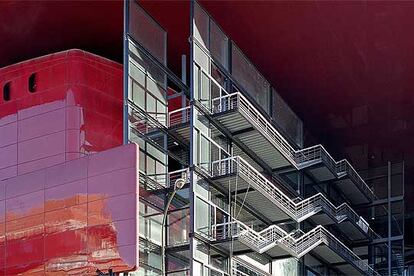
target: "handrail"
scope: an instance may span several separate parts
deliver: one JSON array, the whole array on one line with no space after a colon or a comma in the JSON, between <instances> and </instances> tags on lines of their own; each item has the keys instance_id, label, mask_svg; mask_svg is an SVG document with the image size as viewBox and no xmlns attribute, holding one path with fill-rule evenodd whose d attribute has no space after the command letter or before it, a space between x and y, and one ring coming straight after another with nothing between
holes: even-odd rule
<instances>
[{"instance_id":1,"label":"handrail","mask_svg":"<svg viewBox=\"0 0 414 276\"><path fill-rule=\"evenodd\" d=\"M233 257L231 261L233 263L231 264L232 270L232 276L249 276L253 275L262 276L271 276L271 274L260 269L242 259L237 257Z\"/></svg>"},{"instance_id":2,"label":"handrail","mask_svg":"<svg viewBox=\"0 0 414 276\"><path fill-rule=\"evenodd\" d=\"M185 169L181 169L174 171L168 173L168 180L167 187L170 188L174 186L176 180L180 178L186 177L186 179L185 179L188 184L189 180L189 168L183 168Z\"/></svg>"},{"instance_id":3,"label":"handrail","mask_svg":"<svg viewBox=\"0 0 414 276\"><path fill-rule=\"evenodd\" d=\"M148 175L140 171L139 174L139 183L147 189L153 190L157 190L166 188L166 184L165 186L166 180L166 175L164 174L160 175L162 176L161 178L157 175L156 177L153 177L153 175Z\"/></svg>"},{"instance_id":4,"label":"handrail","mask_svg":"<svg viewBox=\"0 0 414 276\"><path fill-rule=\"evenodd\" d=\"M320 144L316 145L300 150L294 150L286 140L279 134L277 130L272 127L260 113L256 113L259 118L256 122L261 123L265 123L267 127L262 127L261 129L268 133L271 141L276 142L278 148L287 154L287 158L291 160L297 169L301 169L313 164L320 162L324 162L328 166L331 171L335 173L338 178L348 175L353 180L362 188L367 195L373 196L373 192L367 185L349 162L345 159L336 162L326 149ZM168 126L171 127L183 123L189 122L190 116L190 106L187 106L168 113ZM212 105L212 110L218 112L223 112L220 110L230 110L238 107L238 105L233 104L230 98L236 96L240 98L242 104L245 100L248 105L251 105L243 95L239 92L235 92L221 97L215 98L211 101L213 102L219 99L229 98L229 103L224 102L222 101L218 106ZM252 105L246 110L255 109ZM227 106L229 108L222 108Z\"/></svg>"},{"instance_id":5,"label":"handrail","mask_svg":"<svg viewBox=\"0 0 414 276\"><path fill-rule=\"evenodd\" d=\"M283 244L286 248L291 249L297 249L293 252L297 254L296 258L297 257L301 257L305 253L309 251L309 246L315 245L315 239L317 243L323 243L334 250L335 252L339 253L346 258L357 267L370 275L377 275L377 273L365 262L331 233L326 229L320 225L310 231L304 234L297 238L293 237L294 232L286 236L279 240L279 244Z\"/></svg>"},{"instance_id":6,"label":"handrail","mask_svg":"<svg viewBox=\"0 0 414 276\"><path fill-rule=\"evenodd\" d=\"M139 178L140 182L144 185L149 185L149 187L153 190L164 189L168 188L173 187L176 180L185 176L187 177L186 181L188 182L189 181L188 177L189 175L188 173L189 169L187 168L183 168L185 169L181 169L174 171L166 173L153 175L145 174L146 173L140 171L139 174Z\"/></svg>"},{"instance_id":7,"label":"handrail","mask_svg":"<svg viewBox=\"0 0 414 276\"><path fill-rule=\"evenodd\" d=\"M339 178L343 177L346 174L359 185L368 196L372 197L374 196L373 192L348 161L344 159L345 160L336 161L323 146L319 144L314 146L299 150L295 150L260 112L239 92L236 92L211 99L211 113L219 113L236 109L238 109L243 112L247 119L251 121L262 133L268 137L270 142L276 146L284 155L297 169L301 169L313 164L320 162L324 162L335 175Z\"/></svg>"},{"instance_id":8,"label":"handrail","mask_svg":"<svg viewBox=\"0 0 414 276\"><path fill-rule=\"evenodd\" d=\"M238 108L241 108L245 111L246 115L254 113L254 116L250 116L249 119L256 123L256 126L261 128L264 132L269 135L272 140L276 142L275 146L281 149L284 154L285 152L286 157L293 160L294 156L292 154L292 147L284 137L275 129L269 124L264 116L252 105L250 103L240 92L233 92L235 93L228 94L212 99L210 104L212 113L219 113L231 110Z\"/></svg>"},{"instance_id":9,"label":"handrail","mask_svg":"<svg viewBox=\"0 0 414 276\"><path fill-rule=\"evenodd\" d=\"M230 222L213 225L213 228L216 229L213 233L217 233L217 229L223 230L228 229L232 229L232 231L226 231L230 236L217 235L212 237L217 240L232 238L237 238L244 244L259 253L265 252L276 246L282 247L293 256L299 258L319 245L324 244L340 255L351 264L368 275L379 275L367 263L362 260L351 250L331 233L320 225L305 233L300 230L288 233L276 225L272 225L258 232L239 221L234 220ZM270 231L273 235L267 235Z\"/></svg>"},{"instance_id":10,"label":"handrail","mask_svg":"<svg viewBox=\"0 0 414 276\"><path fill-rule=\"evenodd\" d=\"M298 201L290 198L279 189L275 185L240 156L235 156L218 160L211 162L211 171L207 172L212 177L222 176L235 173L244 178L253 188L261 193L265 196L292 218L298 222L300 222L312 215L322 210L334 217L337 223L343 222L344 220L348 219L352 221L362 229L366 234L370 229L369 224L360 216L346 203L336 206L322 193L318 193L308 198Z\"/></svg>"},{"instance_id":11,"label":"handrail","mask_svg":"<svg viewBox=\"0 0 414 276\"><path fill-rule=\"evenodd\" d=\"M257 127L261 129L270 139L270 141L275 143L275 146L281 150L297 169L302 169L310 165L320 162L324 162L335 175L340 178L347 174L357 185L359 185L367 196L374 196L373 192L349 162L345 159L336 162L333 158L321 143L304 149L298 150L293 149L289 143L265 118L239 91L234 93L215 98L211 100L211 113L218 113L234 109L239 108L247 113L254 113L256 116L249 116L250 119L257 117L254 121ZM190 116L190 105L168 113L168 126L171 127L183 123L189 122ZM219 100L219 104L214 104ZM223 87L219 87L224 91Z\"/></svg>"},{"instance_id":12,"label":"handrail","mask_svg":"<svg viewBox=\"0 0 414 276\"><path fill-rule=\"evenodd\" d=\"M170 127L181 124L189 122L190 118L190 106L185 106L187 107L180 108L172 111L168 113L168 118L167 123L168 121L168 127Z\"/></svg>"}]
</instances>

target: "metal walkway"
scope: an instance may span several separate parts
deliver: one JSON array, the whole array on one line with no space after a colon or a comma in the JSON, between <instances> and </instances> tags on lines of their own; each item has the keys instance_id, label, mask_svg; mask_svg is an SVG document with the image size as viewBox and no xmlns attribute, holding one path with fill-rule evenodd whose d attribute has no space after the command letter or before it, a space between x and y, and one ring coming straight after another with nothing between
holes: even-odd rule
<instances>
[{"instance_id":1,"label":"metal walkway","mask_svg":"<svg viewBox=\"0 0 414 276\"><path fill-rule=\"evenodd\" d=\"M236 135L242 142L259 156L271 167L275 169L288 166L292 166L299 170L306 169L319 181L334 179L338 180L338 187L353 201L358 204L370 201L374 198L374 194L364 181L347 160L335 161L322 145L317 145L299 150L295 150L272 125L240 92L236 92L213 99L211 105L211 112L214 117L232 133ZM346 175L350 181L343 181ZM360 192L354 193L357 188ZM357 195L363 195L363 197L357 197ZM355 186L353 190L350 186Z\"/></svg>"},{"instance_id":2,"label":"metal walkway","mask_svg":"<svg viewBox=\"0 0 414 276\"><path fill-rule=\"evenodd\" d=\"M306 233L299 230L289 233L275 225L270 226L258 232L239 221L233 221L231 222L214 225L210 239L217 242L224 241L228 243L232 243L231 248L243 248L233 244L239 243L261 254L265 252L271 256L275 257L288 254L294 257L299 258L312 251L319 255L322 258L331 263L335 263L346 262L350 264L349 266L338 266L339 270L348 275L379 275L366 262L362 260L345 245L322 226L318 226Z\"/></svg>"},{"instance_id":3,"label":"metal walkway","mask_svg":"<svg viewBox=\"0 0 414 276\"><path fill-rule=\"evenodd\" d=\"M210 104L211 108L206 108L217 121L221 123L224 127L273 169L284 168L292 166L299 170L306 169L317 181L336 180L336 185L353 203L357 204L368 203L374 199L374 194L350 163L345 159L339 161L335 161L322 145L317 145L296 151L290 144L273 126L240 92L236 92L213 99ZM188 106L183 108L170 112L167 120L169 127L173 129L182 137L189 140L189 129L190 107ZM241 151L234 153L243 156L244 153ZM225 93L224 89L220 87L221 91Z\"/></svg>"},{"instance_id":4,"label":"metal walkway","mask_svg":"<svg viewBox=\"0 0 414 276\"><path fill-rule=\"evenodd\" d=\"M238 257L233 257L231 261L231 266L232 276L271 276L271 274L267 272L261 270L257 268L251 264Z\"/></svg>"},{"instance_id":5,"label":"metal walkway","mask_svg":"<svg viewBox=\"0 0 414 276\"><path fill-rule=\"evenodd\" d=\"M232 193L237 193L243 200L243 202L261 213L272 221L282 220L288 218L300 222L312 216L317 216L317 220L318 224L328 224L348 222L348 224L340 229L351 238L356 239L360 239L369 238L373 233L368 223L351 208L348 204L344 203L338 206L333 205L321 192L300 201L295 201L289 197L279 189L269 180L241 157L237 156L212 162L210 166L202 166L202 169L208 173L216 183L218 183L226 190Z\"/></svg>"}]
</instances>

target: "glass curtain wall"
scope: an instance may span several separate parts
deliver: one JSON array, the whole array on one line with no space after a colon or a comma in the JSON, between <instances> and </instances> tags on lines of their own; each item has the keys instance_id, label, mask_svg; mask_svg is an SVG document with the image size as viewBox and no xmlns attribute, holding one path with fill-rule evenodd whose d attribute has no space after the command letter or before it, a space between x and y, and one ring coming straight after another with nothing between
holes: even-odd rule
<instances>
[{"instance_id":1,"label":"glass curtain wall","mask_svg":"<svg viewBox=\"0 0 414 276\"><path fill-rule=\"evenodd\" d=\"M134 1L126 1L127 18L126 27L127 38L124 45L126 54L124 62L125 72L128 72L126 80L126 93L125 97L128 104L124 113L127 125L126 140L138 144L140 149L139 159L140 169L140 196L140 208L139 212L140 230L140 267L137 275L159 275L161 271L162 221L162 214L164 199L162 195L147 196L151 191L146 184L150 181L154 181L161 186L165 186L167 179L168 157L166 153L167 141L166 135L156 130L153 122L166 126L167 122L167 79L165 73L154 65L150 55L156 58L160 64L166 65L166 32ZM156 143L150 142L149 135ZM148 50L149 54L145 52L143 48Z\"/></svg>"},{"instance_id":2,"label":"glass curtain wall","mask_svg":"<svg viewBox=\"0 0 414 276\"><path fill-rule=\"evenodd\" d=\"M388 162L389 165L372 168L361 172L361 174L369 185L372 186L378 198L370 208L366 208L359 210L364 215L371 218L370 224L378 236L374 238L373 243L370 249L370 262L381 275L402 275L404 268L404 195L404 162L394 163Z\"/></svg>"},{"instance_id":3,"label":"glass curtain wall","mask_svg":"<svg viewBox=\"0 0 414 276\"><path fill-rule=\"evenodd\" d=\"M212 165L215 161L230 157L229 146L225 140L221 141L214 137L217 132L206 118L205 113L212 108L212 99L222 96L221 82L219 72L214 70L209 51L211 41L214 41L214 50L223 61L227 60L225 47L227 38L216 32L211 37L210 33L211 27L209 17L196 3L192 1L192 11L193 17L191 51L192 55L190 59L191 65L191 87L193 103L191 107L191 136L192 164L203 173L208 175L216 168ZM192 182L193 214L193 227L195 234L192 240L192 275L230 275L229 258L219 252L206 241L214 234L212 226L216 224L228 222L230 210L226 203L216 198L217 193L201 175L192 171ZM196 107L195 101L203 107Z\"/></svg>"},{"instance_id":4,"label":"glass curtain wall","mask_svg":"<svg viewBox=\"0 0 414 276\"><path fill-rule=\"evenodd\" d=\"M191 66L191 89L192 93L191 118L191 135L192 165L208 175L212 175L219 170L228 170L232 168L223 167L225 163L215 162L232 156L235 145L220 137L226 137L208 121L205 115L211 111L228 107L229 102L218 98L230 98L233 93L243 93L248 90L249 96L265 113L270 114L271 106L270 85L241 52L228 38L197 2L192 1L192 13ZM267 226L239 206L233 196L219 192L201 177L199 173L193 172L192 177L193 219L192 223L195 234L192 240L192 252L193 260L192 267L193 275L230 275L232 270L232 251L226 256L218 253L208 240L229 238L230 227L225 225L236 217L243 223L248 223L260 229ZM265 260L263 266L267 272L271 269L270 260ZM297 260L291 259L291 266L297 266ZM280 269L274 269L275 275L279 275ZM227 75L229 70L235 75ZM240 82L233 81L233 77Z\"/></svg>"},{"instance_id":5,"label":"glass curtain wall","mask_svg":"<svg viewBox=\"0 0 414 276\"><path fill-rule=\"evenodd\" d=\"M167 200L173 191L175 180L183 177L183 173L188 166L188 147L184 140L172 133L169 111L181 110L179 105L175 104L168 105L168 98L179 99L188 95L188 87L167 68L167 32L141 7L137 1L125 1L124 80L124 143L134 142L138 144L140 148L139 162L140 194L140 267L134 275L162 275L162 261L165 256L165 275L189 275L190 262L189 257L190 209L188 183L175 194L168 211L165 226L161 225ZM164 257L161 250L165 245L165 252Z\"/></svg>"}]
</instances>

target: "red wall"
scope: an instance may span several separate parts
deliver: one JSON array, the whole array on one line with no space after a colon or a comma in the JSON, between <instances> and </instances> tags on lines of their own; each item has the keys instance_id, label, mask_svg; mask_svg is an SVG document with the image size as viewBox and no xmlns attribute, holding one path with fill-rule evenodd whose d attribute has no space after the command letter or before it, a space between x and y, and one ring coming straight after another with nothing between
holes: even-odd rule
<instances>
[{"instance_id":1,"label":"red wall","mask_svg":"<svg viewBox=\"0 0 414 276\"><path fill-rule=\"evenodd\" d=\"M101 151L122 144L122 66L116 63L80 50L72 50L46 56L0 69L0 142L0 180L77 158L88 153ZM30 93L28 87L28 80L31 73L36 73L36 92ZM8 102L3 99L3 86L9 82L11 98Z\"/></svg>"},{"instance_id":2,"label":"red wall","mask_svg":"<svg viewBox=\"0 0 414 276\"><path fill-rule=\"evenodd\" d=\"M138 162L138 147L134 144L129 144L67 162L14 177L0 182L0 275L30 274L43 275L65 275L69 273L77 275L96 275L96 268L106 272L110 267L115 271L131 270L137 267L139 254L138 249L138 216L139 184L137 171L139 167Z\"/></svg>"},{"instance_id":3,"label":"red wall","mask_svg":"<svg viewBox=\"0 0 414 276\"><path fill-rule=\"evenodd\" d=\"M122 66L110 61L79 50L72 50L39 58L0 69L0 275L33 274L55 274L64 275L68 273L96 275L96 268L106 272L110 267L115 271L131 270L138 265L138 175L138 150L136 145L118 146L122 144ZM3 86L10 82L10 101L3 100ZM35 72L35 92L29 92L28 79Z\"/></svg>"}]
</instances>

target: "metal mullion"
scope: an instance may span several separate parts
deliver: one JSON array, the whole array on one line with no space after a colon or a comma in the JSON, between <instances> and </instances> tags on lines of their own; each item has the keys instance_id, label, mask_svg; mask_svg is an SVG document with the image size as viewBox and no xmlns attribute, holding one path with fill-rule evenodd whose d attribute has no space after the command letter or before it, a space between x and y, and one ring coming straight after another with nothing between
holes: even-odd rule
<instances>
[{"instance_id":1,"label":"metal mullion","mask_svg":"<svg viewBox=\"0 0 414 276\"><path fill-rule=\"evenodd\" d=\"M129 144L129 120L128 103L127 99L129 98L129 41L128 37L129 29L129 1L124 1L124 8L123 10L124 14L123 31L124 29L123 36L123 72L124 70L123 77L123 83L124 87L123 96L124 97L123 102L123 144Z\"/></svg>"}]
</instances>

